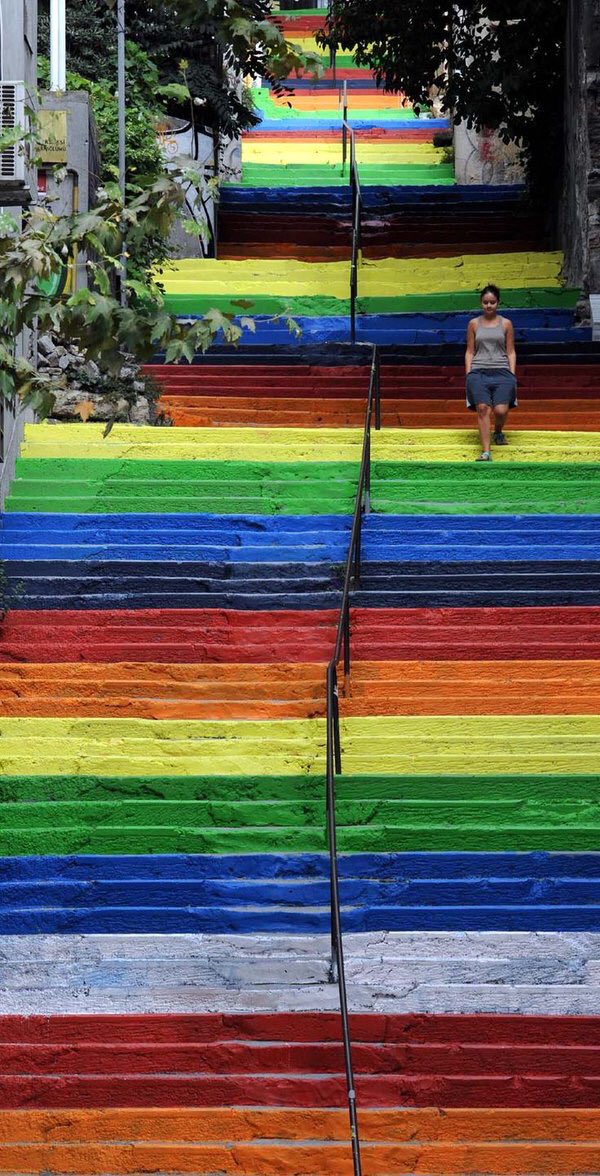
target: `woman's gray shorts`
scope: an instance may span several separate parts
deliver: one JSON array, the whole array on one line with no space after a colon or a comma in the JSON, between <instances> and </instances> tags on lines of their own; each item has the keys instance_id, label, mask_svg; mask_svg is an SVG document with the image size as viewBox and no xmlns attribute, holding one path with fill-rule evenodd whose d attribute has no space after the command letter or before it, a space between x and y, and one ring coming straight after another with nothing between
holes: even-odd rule
<instances>
[{"instance_id":1,"label":"woman's gray shorts","mask_svg":"<svg viewBox=\"0 0 600 1176\"><path fill-rule=\"evenodd\" d=\"M481 403L494 407L501 404L508 404L511 408L517 406L517 383L516 378L509 369L501 369L480 368L472 370L467 376L466 383L467 408L475 410L477 405Z\"/></svg>"}]
</instances>

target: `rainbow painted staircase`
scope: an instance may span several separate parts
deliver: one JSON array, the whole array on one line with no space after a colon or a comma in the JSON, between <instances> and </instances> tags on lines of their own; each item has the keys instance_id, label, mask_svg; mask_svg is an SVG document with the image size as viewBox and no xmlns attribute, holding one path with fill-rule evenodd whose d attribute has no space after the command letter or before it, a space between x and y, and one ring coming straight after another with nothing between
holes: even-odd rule
<instances>
[{"instance_id":1,"label":"rainbow painted staircase","mask_svg":"<svg viewBox=\"0 0 600 1176\"><path fill-rule=\"evenodd\" d=\"M290 108L258 91L264 122L244 142L244 182L223 192L220 260L182 263L165 277L170 307L189 316L217 304L258 324L237 352L223 346L188 367L154 366L170 428L56 424L29 425L3 524L6 614L0 639L0 1172L97 1176L146 1173L255 1176L352 1174L337 985L330 983L329 878L324 822L325 666L331 656L359 470L370 348L348 346L349 196L339 172L338 94L328 73L322 83L300 82ZM577 294L562 287L560 255L551 253L516 189L459 189L447 153L433 146L434 121L418 119L342 57L337 74L348 83L365 204L358 336L381 349L383 428L372 439L372 513L363 520L363 578L351 601L353 672L341 699L344 772L337 782L340 889L364 1176L597 1176L600 1171L600 832L598 797L600 661L598 349L572 316ZM477 466L474 424L463 409L462 339L481 284L498 279L519 340L521 406L491 467ZM290 24L294 40L310 38L320 18L300 12ZM273 314L293 315L303 330L298 339Z\"/></svg>"}]
</instances>

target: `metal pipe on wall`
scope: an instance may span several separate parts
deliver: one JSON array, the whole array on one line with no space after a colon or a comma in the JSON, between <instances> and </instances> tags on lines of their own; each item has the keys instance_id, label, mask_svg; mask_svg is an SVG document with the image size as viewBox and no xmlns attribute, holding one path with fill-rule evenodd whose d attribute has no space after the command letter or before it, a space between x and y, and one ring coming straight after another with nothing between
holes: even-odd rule
<instances>
[{"instance_id":1,"label":"metal pipe on wall","mask_svg":"<svg viewBox=\"0 0 600 1176\"><path fill-rule=\"evenodd\" d=\"M126 36L125 21L125 0L117 0L116 7L117 29L117 83L118 105L118 153L119 185L123 207L126 202L126 126L125 122L126 108L125 40ZM120 287L120 297L121 305L127 305L127 255L126 244L124 240L121 258L122 269Z\"/></svg>"},{"instance_id":2,"label":"metal pipe on wall","mask_svg":"<svg viewBox=\"0 0 600 1176\"><path fill-rule=\"evenodd\" d=\"M54 92L66 90L66 0L50 0L50 90Z\"/></svg>"}]
</instances>

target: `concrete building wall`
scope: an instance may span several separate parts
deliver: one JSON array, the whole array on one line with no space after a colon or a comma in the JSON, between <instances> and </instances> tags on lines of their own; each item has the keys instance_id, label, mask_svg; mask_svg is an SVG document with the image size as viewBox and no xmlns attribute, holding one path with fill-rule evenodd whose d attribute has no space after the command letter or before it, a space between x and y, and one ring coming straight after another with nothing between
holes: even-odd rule
<instances>
[{"instance_id":1,"label":"concrete building wall","mask_svg":"<svg viewBox=\"0 0 600 1176\"><path fill-rule=\"evenodd\" d=\"M37 80L37 0L0 0L0 80L23 81L33 97ZM16 404L4 404L0 402L0 506L2 505L14 472L14 466L25 423L34 418L29 409L20 412ZM31 172L28 185L25 189L0 184L0 211L7 211L16 219L20 219L22 206L34 196L36 183L35 173ZM34 344L34 339L21 337L14 341L19 354L27 354Z\"/></svg>"},{"instance_id":2,"label":"concrete building wall","mask_svg":"<svg viewBox=\"0 0 600 1176\"><path fill-rule=\"evenodd\" d=\"M505 144L496 132L489 130L478 131L468 128L464 122L457 122L454 127L454 150L456 179L459 184L474 184L499 185L523 183L524 173L520 160L518 146L513 143Z\"/></svg>"},{"instance_id":3,"label":"concrete building wall","mask_svg":"<svg viewBox=\"0 0 600 1176\"><path fill-rule=\"evenodd\" d=\"M3 79L12 80L24 80L31 88L35 88L37 77L37 0L0 0L0 74Z\"/></svg>"}]
</instances>

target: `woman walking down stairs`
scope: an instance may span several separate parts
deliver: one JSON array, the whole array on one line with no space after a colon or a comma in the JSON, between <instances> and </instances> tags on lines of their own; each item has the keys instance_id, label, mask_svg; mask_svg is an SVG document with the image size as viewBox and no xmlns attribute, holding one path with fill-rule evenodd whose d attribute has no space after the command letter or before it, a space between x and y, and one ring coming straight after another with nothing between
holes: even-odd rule
<instances>
[{"instance_id":1,"label":"woman walking down stairs","mask_svg":"<svg viewBox=\"0 0 600 1176\"><path fill-rule=\"evenodd\" d=\"M222 193L219 261L183 263L164 281L172 309L194 315L213 305L256 316L257 330L236 353L222 347L186 368L153 365L173 429L115 426L107 439L95 424L28 427L2 528L9 609L0 637L0 1172L86 1174L160 1172L260 1176L352 1173L337 987L329 981L329 881L324 828L325 666L331 656L360 461L370 349L348 346L349 194L339 174L338 94L328 73L320 84L299 82L291 109L261 90L262 123L244 142L244 180ZM352 598L352 675L341 700L343 768L337 784L341 904L364 1175L597 1176L600 1127L600 945L598 792L600 627L598 584L598 348L572 318L578 292L563 288L560 256L549 250L514 189L458 188L445 154L433 147L431 128L342 57L337 76L348 83L364 202L357 338L381 347L382 431L372 434L372 513L364 519L362 583ZM475 465L477 438L464 407L463 339L480 288L497 280L518 341L520 403L510 440L489 468ZM293 40L309 39L321 17L294 13ZM296 340L276 314L292 314L303 330Z\"/></svg>"}]
</instances>

